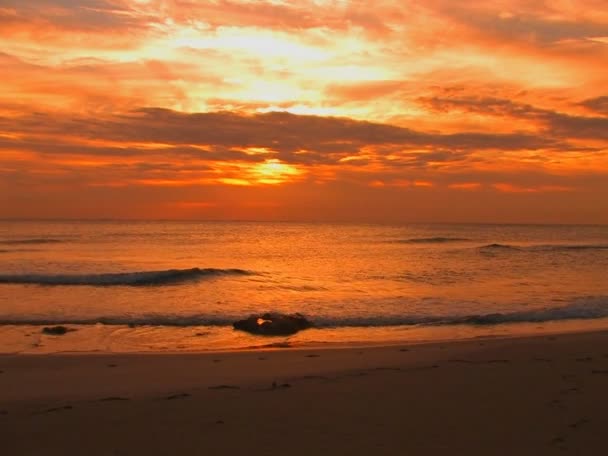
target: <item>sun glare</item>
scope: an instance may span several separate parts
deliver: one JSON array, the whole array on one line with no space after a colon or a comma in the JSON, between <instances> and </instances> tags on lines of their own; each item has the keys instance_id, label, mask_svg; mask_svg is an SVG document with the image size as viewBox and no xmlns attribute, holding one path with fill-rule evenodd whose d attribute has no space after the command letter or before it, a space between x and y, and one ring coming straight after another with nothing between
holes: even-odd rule
<instances>
[{"instance_id":1,"label":"sun glare","mask_svg":"<svg viewBox=\"0 0 608 456\"><path fill-rule=\"evenodd\" d=\"M256 165L253 170L258 183L267 184L279 184L288 181L292 176L293 178L303 173L295 167L281 162L277 159L268 159L263 163Z\"/></svg>"}]
</instances>

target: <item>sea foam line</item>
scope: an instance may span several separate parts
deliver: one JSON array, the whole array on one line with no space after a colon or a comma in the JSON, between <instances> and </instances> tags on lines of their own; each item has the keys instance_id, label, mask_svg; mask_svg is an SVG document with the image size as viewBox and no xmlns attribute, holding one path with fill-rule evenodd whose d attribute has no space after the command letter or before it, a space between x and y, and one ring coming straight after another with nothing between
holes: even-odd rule
<instances>
[{"instance_id":1,"label":"sea foam line","mask_svg":"<svg viewBox=\"0 0 608 456\"><path fill-rule=\"evenodd\" d=\"M551 307L509 312L499 312L480 314L450 315L407 315L397 316L393 315L363 316L307 316L317 328L362 327L411 326L425 325L430 326L457 325L465 324L472 325L490 325L514 323L537 323L554 321L608 318L608 297L593 297L576 301L569 305L558 307ZM107 316L75 318L15 316L0 318L0 325L49 325L62 324L89 325L160 326L187 327L196 326L231 326L233 322L244 317L245 315L192 314L188 315L164 314L149 314L151 315Z\"/></svg>"}]
</instances>

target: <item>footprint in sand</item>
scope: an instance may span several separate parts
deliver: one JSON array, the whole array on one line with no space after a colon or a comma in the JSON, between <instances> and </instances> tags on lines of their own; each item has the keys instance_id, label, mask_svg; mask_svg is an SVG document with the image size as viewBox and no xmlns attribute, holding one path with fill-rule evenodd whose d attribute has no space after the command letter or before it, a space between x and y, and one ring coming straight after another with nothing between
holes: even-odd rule
<instances>
[{"instance_id":1,"label":"footprint in sand","mask_svg":"<svg viewBox=\"0 0 608 456\"><path fill-rule=\"evenodd\" d=\"M118 366L115 364L108 364L107 367L110 368L114 368Z\"/></svg>"},{"instance_id":2,"label":"footprint in sand","mask_svg":"<svg viewBox=\"0 0 608 456\"><path fill-rule=\"evenodd\" d=\"M562 395L567 395L573 393L580 392L580 389L577 387L570 387L572 388L565 389L560 391L559 393Z\"/></svg>"},{"instance_id":3,"label":"footprint in sand","mask_svg":"<svg viewBox=\"0 0 608 456\"><path fill-rule=\"evenodd\" d=\"M588 423L590 420L586 418L583 418L569 425L570 428L575 429L579 428L579 427L584 425Z\"/></svg>"},{"instance_id":4,"label":"footprint in sand","mask_svg":"<svg viewBox=\"0 0 608 456\"><path fill-rule=\"evenodd\" d=\"M567 408L560 399L552 399L548 404L549 407L557 409L561 411L563 411Z\"/></svg>"},{"instance_id":5,"label":"footprint in sand","mask_svg":"<svg viewBox=\"0 0 608 456\"><path fill-rule=\"evenodd\" d=\"M165 397L165 400L172 400L186 398L192 396L188 393L179 393Z\"/></svg>"},{"instance_id":6,"label":"footprint in sand","mask_svg":"<svg viewBox=\"0 0 608 456\"><path fill-rule=\"evenodd\" d=\"M321 356L317 354L308 354L304 356L307 356L305 357L312 358L316 358Z\"/></svg>"},{"instance_id":7,"label":"footprint in sand","mask_svg":"<svg viewBox=\"0 0 608 456\"><path fill-rule=\"evenodd\" d=\"M477 361L462 359L451 359L447 362L456 363L477 364L503 364L510 363L510 361L511 360L503 359L481 360Z\"/></svg>"},{"instance_id":8,"label":"footprint in sand","mask_svg":"<svg viewBox=\"0 0 608 456\"><path fill-rule=\"evenodd\" d=\"M221 359L214 359L212 360L214 363L218 363L222 361Z\"/></svg>"},{"instance_id":9,"label":"footprint in sand","mask_svg":"<svg viewBox=\"0 0 608 456\"><path fill-rule=\"evenodd\" d=\"M469 364L473 364L474 362L470 360L462 359L448 359L450 360L446 360L450 363L458 363Z\"/></svg>"},{"instance_id":10,"label":"footprint in sand","mask_svg":"<svg viewBox=\"0 0 608 456\"><path fill-rule=\"evenodd\" d=\"M366 376L369 374L365 372L352 372L354 373L349 373L344 375L344 376L349 377L359 377Z\"/></svg>"},{"instance_id":11,"label":"footprint in sand","mask_svg":"<svg viewBox=\"0 0 608 456\"><path fill-rule=\"evenodd\" d=\"M240 387L235 385L227 385L221 384L223 385L219 385L211 386L207 389L216 390L236 390L240 389Z\"/></svg>"},{"instance_id":12,"label":"footprint in sand","mask_svg":"<svg viewBox=\"0 0 608 456\"><path fill-rule=\"evenodd\" d=\"M406 348L402 348L398 350L401 352L407 352L410 350Z\"/></svg>"},{"instance_id":13,"label":"footprint in sand","mask_svg":"<svg viewBox=\"0 0 608 456\"><path fill-rule=\"evenodd\" d=\"M49 413L61 411L65 410L69 410L73 409L73 406L69 405L64 406L47 409L42 412L39 413Z\"/></svg>"},{"instance_id":14,"label":"footprint in sand","mask_svg":"<svg viewBox=\"0 0 608 456\"><path fill-rule=\"evenodd\" d=\"M560 446L561 449L565 448L565 443L566 441L564 437L560 436L556 436L551 440L550 444Z\"/></svg>"},{"instance_id":15,"label":"footprint in sand","mask_svg":"<svg viewBox=\"0 0 608 456\"><path fill-rule=\"evenodd\" d=\"M548 363L552 362L552 360L547 358L537 357L533 358L533 361L540 362L544 362Z\"/></svg>"},{"instance_id":16,"label":"footprint in sand","mask_svg":"<svg viewBox=\"0 0 608 456\"><path fill-rule=\"evenodd\" d=\"M302 379L309 380L327 380L330 378L325 376L319 375L306 375L302 377Z\"/></svg>"}]
</instances>

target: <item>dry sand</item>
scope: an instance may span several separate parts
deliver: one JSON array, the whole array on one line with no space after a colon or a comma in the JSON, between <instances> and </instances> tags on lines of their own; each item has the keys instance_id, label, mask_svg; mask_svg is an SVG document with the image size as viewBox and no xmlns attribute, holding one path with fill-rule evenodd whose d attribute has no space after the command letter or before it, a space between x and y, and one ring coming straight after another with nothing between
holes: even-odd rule
<instances>
[{"instance_id":1,"label":"dry sand","mask_svg":"<svg viewBox=\"0 0 608 456\"><path fill-rule=\"evenodd\" d=\"M0 451L6 455L324 455L538 455L553 454L608 455L606 430L608 423L608 332L510 339L480 340L438 344L368 348L285 350L198 354L92 355L28 355L0 356Z\"/></svg>"}]
</instances>

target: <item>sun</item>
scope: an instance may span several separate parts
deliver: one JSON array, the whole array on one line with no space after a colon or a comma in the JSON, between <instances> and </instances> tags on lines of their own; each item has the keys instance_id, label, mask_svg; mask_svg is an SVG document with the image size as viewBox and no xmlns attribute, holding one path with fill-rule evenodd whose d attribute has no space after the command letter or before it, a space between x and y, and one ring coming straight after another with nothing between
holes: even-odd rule
<instances>
[{"instance_id":1,"label":"sun","mask_svg":"<svg viewBox=\"0 0 608 456\"><path fill-rule=\"evenodd\" d=\"M253 173L255 178L258 183L267 184L279 184L287 181L296 176L297 176L303 173L294 166L283 163L277 159L267 159L265 162L255 165L253 169Z\"/></svg>"}]
</instances>

